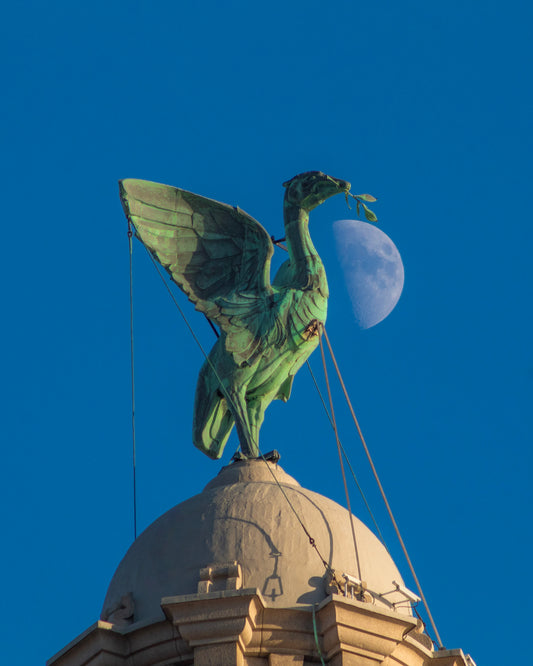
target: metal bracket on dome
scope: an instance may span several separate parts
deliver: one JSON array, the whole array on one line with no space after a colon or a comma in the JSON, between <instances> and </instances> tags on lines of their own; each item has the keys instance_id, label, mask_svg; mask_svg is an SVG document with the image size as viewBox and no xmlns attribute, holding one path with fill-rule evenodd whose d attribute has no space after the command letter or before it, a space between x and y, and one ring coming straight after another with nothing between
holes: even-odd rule
<instances>
[{"instance_id":1,"label":"metal bracket on dome","mask_svg":"<svg viewBox=\"0 0 533 666\"><path fill-rule=\"evenodd\" d=\"M344 597L355 598L362 601L373 603L378 599L390 608L394 610L403 604L416 604L420 602L420 597L396 581L393 581L394 589L387 592L381 593L376 592L368 588L367 584L356 577L349 574L343 573L342 576L344 580ZM398 594L402 595L402 599L394 602L387 599L387 595Z\"/></svg>"},{"instance_id":2,"label":"metal bracket on dome","mask_svg":"<svg viewBox=\"0 0 533 666\"><path fill-rule=\"evenodd\" d=\"M395 587L395 589L377 595L379 598L387 603L393 608L395 608L400 605L408 602L414 604L418 604L421 600L421 598L413 592L408 589L404 586L396 581L391 582ZM394 593L399 593L404 597L399 601L395 602L391 602L383 597Z\"/></svg>"},{"instance_id":3,"label":"metal bracket on dome","mask_svg":"<svg viewBox=\"0 0 533 666\"><path fill-rule=\"evenodd\" d=\"M243 585L242 572L241 565L236 561L222 563L214 563L200 569L200 578L197 590L199 594L210 593L210 592L241 589Z\"/></svg>"},{"instance_id":4,"label":"metal bracket on dome","mask_svg":"<svg viewBox=\"0 0 533 666\"><path fill-rule=\"evenodd\" d=\"M355 598L361 601L369 602L373 602L373 596L371 592L367 590L367 584L356 577L343 572L342 576L344 580L344 596L348 598Z\"/></svg>"}]
</instances>

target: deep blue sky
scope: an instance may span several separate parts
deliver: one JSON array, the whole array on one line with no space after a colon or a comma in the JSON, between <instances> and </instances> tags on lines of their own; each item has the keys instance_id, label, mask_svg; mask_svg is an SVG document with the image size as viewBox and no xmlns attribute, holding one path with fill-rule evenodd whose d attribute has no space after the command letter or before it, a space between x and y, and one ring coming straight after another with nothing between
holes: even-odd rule
<instances>
[{"instance_id":1,"label":"deep blue sky","mask_svg":"<svg viewBox=\"0 0 533 666\"><path fill-rule=\"evenodd\" d=\"M403 294L394 312L375 328L360 332L354 323L335 253L331 222L349 216L342 196L329 201L311 216L311 233L327 267L331 293L328 329L374 457L446 647L463 647L481 666L499 666L510 643L529 632L529 572L531 564L531 406L533 373L531 294L532 174L531 4L525 1L491 2L316 2L101 2L87 3L12 2L1 21L3 234L2 419L3 460L1 481L3 601L0 612L5 661L13 666L41 663L98 619L108 582L132 539L128 268L126 225L117 193L118 178L135 177L169 183L243 208L277 235L282 233L282 182L302 171L317 169L352 182L354 191L374 193L380 224L402 253L406 276ZM173 505L198 492L221 468L190 445L193 391L202 358L139 243L134 254L137 405L138 522L140 530ZM345 503L334 441L305 368L298 376L290 403L271 406L262 433L262 450L281 449L283 467L305 486ZM341 435L408 586L413 586L340 397L337 408ZM203 319L178 292L191 322L207 347L213 336ZM362 503L352 486L354 512L368 522ZM226 465L236 445L230 444L222 462ZM319 356L311 361L320 376Z\"/></svg>"}]
</instances>

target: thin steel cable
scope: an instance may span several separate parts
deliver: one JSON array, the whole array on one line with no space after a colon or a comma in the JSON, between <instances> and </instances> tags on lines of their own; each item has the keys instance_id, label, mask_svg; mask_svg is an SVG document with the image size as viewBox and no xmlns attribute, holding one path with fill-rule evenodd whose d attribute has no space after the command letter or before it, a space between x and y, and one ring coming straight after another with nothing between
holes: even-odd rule
<instances>
[{"instance_id":1,"label":"thin steel cable","mask_svg":"<svg viewBox=\"0 0 533 666\"><path fill-rule=\"evenodd\" d=\"M427 613L441 648L443 644L428 605L422 589L384 491L362 432L355 414L327 334L324 327L324 335L342 388L365 451L403 551L423 602ZM319 334L321 351L329 397L332 417L331 419L337 441L339 457L345 490L359 575L361 578L359 559L348 492L341 451L346 455L338 437L336 424L321 335ZM213 370L228 401L234 404L231 398L227 393L217 372L179 305L173 295L158 267L151 252L147 250L150 257L167 290L195 341ZM334 571L324 559L319 551L315 541L311 536L271 469L263 455L260 453L261 457L267 465L277 484L308 538L311 545L316 551L327 571L331 573L338 586ZM128 233L130 249L130 302L132 373L132 425L134 433L134 394L133 339L133 310L132 287L132 236L130 222L128 219ZM134 473L134 514L135 536L136 538L136 527L135 472ZM134 471L135 469L135 435L133 435L134 447Z\"/></svg>"},{"instance_id":2,"label":"thin steel cable","mask_svg":"<svg viewBox=\"0 0 533 666\"><path fill-rule=\"evenodd\" d=\"M372 469L404 553L431 623L439 642L439 646L443 647L440 637L421 587L415 572L382 486L354 412L328 337L324 327L324 334L346 399ZM350 519L359 575L361 579L359 560L348 491L342 458L340 442L338 437L330 388L328 378L322 341L320 336L320 344L332 414L333 425L338 446L338 450ZM147 250L150 257L167 290L195 341L213 370L228 402L234 405L213 365L209 360L208 356L165 280L151 252ZM316 551L327 571L331 573L338 586L340 586L334 575L334 571L321 555L315 541L309 533L289 499L270 468L264 456L260 453L261 457L267 465L277 484L308 538L311 545Z\"/></svg>"},{"instance_id":3,"label":"thin steel cable","mask_svg":"<svg viewBox=\"0 0 533 666\"><path fill-rule=\"evenodd\" d=\"M379 538L386 551L390 554L390 552L386 544L385 540L360 484L358 480L346 451L339 438L339 441L344 458L349 468L355 483L361 495L362 499L369 514L376 530ZM311 375L313 382L332 428L333 428L333 423L326 404L310 364L309 361L306 361L307 366Z\"/></svg>"},{"instance_id":4,"label":"thin steel cable","mask_svg":"<svg viewBox=\"0 0 533 666\"><path fill-rule=\"evenodd\" d=\"M354 481L360 493L364 503L379 536L380 541L388 553L390 554L384 538L364 493L358 481L345 449L338 438L338 442L351 473ZM321 392L308 359L306 363L312 377L314 385L318 393L323 406L334 432L336 429ZM286 252L288 252L287 247L280 242L285 240L285 238L281 238L277 240L272 235L271 238L272 242Z\"/></svg>"},{"instance_id":5,"label":"thin steel cable","mask_svg":"<svg viewBox=\"0 0 533 666\"><path fill-rule=\"evenodd\" d=\"M217 380L227 402L232 405L233 409L238 412L234 401L224 385L216 369L195 333L186 316L173 294L158 265L151 252L146 248L149 256L171 298L190 332L194 340L200 349L206 361L214 373ZM247 423L242 423L243 427L248 431L249 438L251 438Z\"/></svg>"},{"instance_id":6,"label":"thin steel cable","mask_svg":"<svg viewBox=\"0 0 533 666\"><path fill-rule=\"evenodd\" d=\"M276 477L267 460L259 449L259 454L267 466L277 485L301 526L308 539L310 544L316 552L327 572L329 573L339 589L342 589L341 583L336 579L335 572L321 554L315 540L310 534L290 500ZM205 358L213 370L223 392L228 402L234 406L234 403L225 388L219 375L211 362L200 341L194 332L185 314L179 305L157 264L151 252L147 250L150 257L171 298L190 332Z\"/></svg>"},{"instance_id":7,"label":"thin steel cable","mask_svg":"<svg viewBox=\"0 0 533 666\"><path fill-rule=\"evenodd\" d=\"M337 429L331 396L325 359L323 346L319 330L320 349L324 366L324 373L326 377L326 382L331 408L331 416L329 412L308 360L306 363L325 410L334 432L339 452L339 457L346 496L346 501L350 515L350 525L352 529L352 534L359 577L361 579L361 569L359 561L359 554L357 548L357 542L353 522L353 517L344 470L344 466L342 460L342 453L346 459L356 485L361 495L378 533L381 538L381 542L388 553L389 551L383 537L361 487L358 482L345 450L341 443ZM272 242L286 252L288 252L288 248L279 241L285 241L285 237L277 240L271 235Z\"/></svg>"},{"instance_id":8,"label":"thin steel cable","mask_svg":"<svg viewBox=\"0 0 533 666\"><path fill-rule=\"evenodd\" d=\"M310 544L316 552L327 572L331 577L332 581L334 581L340 591L342 591L342 583L336 578L335 571L324 558L320 552L315 540L311 535L285 492L263 454L259 451L259 456L265 463L274 480L297 519L308 539Z\"/></svg>"},{"instance_id":9,"label":"thin steel cable","mask_svg":"<svg viewBox=\"0 0 533 666\"><path fill-rule=\"evenodd\" d=\"M390 518L410 569L412 575L438 641L440 649L444 647L419 581L401 535L376 469L355 413L336 360L327 332L324 329L324 334L341 386L364 449L388 512Z\"/></svg>"},{"instance_id":10,"label":"thin steel cable","mask_svg":"<svg viewBox=\"0 0 533 666\"><path fill-rule=\"evenodd\" d=\"M129 278L130 322L130 356L131 378L131 395L132 417L132 453L133 475L133 512L134 534L134 540L136 540L137 534L137 510L136 487L136 446L135 423L135 383L134 360L134 335L133 312L133 257L132 238L133 234L130 222L128 218L128 231L129 257Z\"/></svg>"},{"instance_id":11,"label":"thin steel cable","mask_svg":"<svg viewBox=\"0 0 533 666\"><path fill-rule=\"evenodd\" d=\"M353 520L346 478L342 456L340 442L338 434L330 385L328 376L327 367L322 339L322 334L319 326L319 333L318 331L321 354L330 406L330 410L333 427L337 444L338 452L342 475L346 498L348 511L350 519L350 523L354 546L356 561L358 576L358 578L362 580L362 575Z\"/></svg>"}]
</instances>

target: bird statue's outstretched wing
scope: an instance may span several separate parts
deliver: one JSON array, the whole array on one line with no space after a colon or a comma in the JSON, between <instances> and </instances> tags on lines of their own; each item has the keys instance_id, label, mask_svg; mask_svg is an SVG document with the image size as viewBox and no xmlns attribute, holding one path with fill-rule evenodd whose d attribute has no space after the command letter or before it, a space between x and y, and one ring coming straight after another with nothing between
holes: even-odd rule
<instances>
[{"instance_id":1,"label":"bird statue's outstretched wing","mask_svg":"<svg viewBox=\"0 0 533 666\"><path fill-rule=\"evenodd\" d=\"M127 179L119 181L121 201L127 217L133 225L137 236L199 310L219 325L226 335L226 348L238 365L249 362L262 350L264 341L260 332L269 330L270 307L273 291L270 282L270 263L273 252L273 244L265 229L255 220L240 209L173 187L144 180Z\"/></svg>"}]
</instances>

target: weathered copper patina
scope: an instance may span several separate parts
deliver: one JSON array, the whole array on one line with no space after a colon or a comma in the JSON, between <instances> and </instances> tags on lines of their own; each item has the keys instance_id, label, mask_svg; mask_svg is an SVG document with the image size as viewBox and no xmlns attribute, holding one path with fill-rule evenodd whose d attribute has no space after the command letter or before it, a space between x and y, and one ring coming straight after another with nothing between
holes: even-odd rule
<instances>
[{"instance_id":1,"label":"weathered copper patina","mask_svg":"<svg viewBox=\"0 0 533 666\"><path fill-rule=\"evenodd\" d=\"M318 344L318 334L326 319L328 288L324 266L310 238L308 227L310 211L335 194L350 192L350 183L316 171L302 173L285 183L284 220L289 259L282 265L270 284L270 264L274 249L271 237L257 221L240 209L173 187L142 180L129 179L120 181L120 195L126 215L135 228L137 236L201 312L219 325L221 333L200 372L196 392L193 425L193 442L200 450L215 459L221 456L232 427L236 425L243 456L249 458L259 457L259 432L266 408L275 399L288 401L294 376ZM374 200L367 195L358 195L356 200Z\"/></svg>"}]
</instances>

